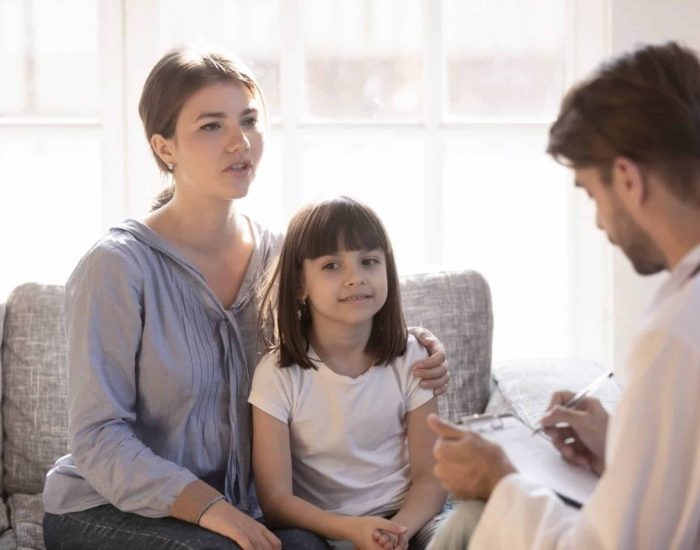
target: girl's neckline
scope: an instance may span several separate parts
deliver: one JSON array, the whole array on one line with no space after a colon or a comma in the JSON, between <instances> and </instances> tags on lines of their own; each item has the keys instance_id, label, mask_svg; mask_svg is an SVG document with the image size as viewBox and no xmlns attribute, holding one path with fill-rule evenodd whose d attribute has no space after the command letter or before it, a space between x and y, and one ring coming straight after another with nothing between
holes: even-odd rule
<instances>
[{"instance_id":1,"label":"girl's neckline","mask_svg":"<svg viewBox=\"0 0 700 550\"><path fill-rule=\"evenodd\" d=\"M337 381L347 385L354 385L363 383L370 377L377 367L381 367L385 365L372 365L364 372L354 377L338 373L333 370L320 358L318 354L311 345L309 345L308 356L318 368L318 372L323 376Z\"/></svg>"}]
</instances>

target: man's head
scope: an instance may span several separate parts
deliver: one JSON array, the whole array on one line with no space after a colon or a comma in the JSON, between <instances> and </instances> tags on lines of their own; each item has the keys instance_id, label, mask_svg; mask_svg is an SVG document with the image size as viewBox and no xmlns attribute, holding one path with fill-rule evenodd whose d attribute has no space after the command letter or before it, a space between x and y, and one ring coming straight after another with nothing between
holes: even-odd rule
<instances>
[{"instance_id":1,"label":"man's head","mask_svg":"<svg viewBox=\"0 0 700 550\"><path fill-rule=\"evenodd\" d=\"M700 207L700 62L693 52L674 43L658 46L647 46L617 58L602 66L591 78L572 89L563 100L559 116L551 128L547 151L558 161L575 169L577 184L585 189L595 201L598 209L598 226L605 230L612 242L620 246L640 274L653 273L667 267L665 258L644 224L637 207L648 200L650 182L663 188L659 192L675 200Z\"/></svg>"}]
</instances>

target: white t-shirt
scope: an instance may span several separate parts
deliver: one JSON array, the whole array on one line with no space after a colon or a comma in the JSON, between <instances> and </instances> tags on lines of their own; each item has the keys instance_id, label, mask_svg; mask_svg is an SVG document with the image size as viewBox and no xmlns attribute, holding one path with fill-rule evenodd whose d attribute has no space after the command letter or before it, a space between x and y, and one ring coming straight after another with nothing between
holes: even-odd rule
<instances>
[{"instance_id":1,"label":"white t-shirt","mask_svg":"<svg viewBox=\"0 0 700 550\"><path fill-rule=\"evenodd\" d=\"M406 354L389 364L373 367L355 379L337 374L318 360L318 370L301 368L297 365L279 368L276 355L266 354L255 370L249 402L273 417L289 425L294 494L328 512L352 516L384 514L399 509L410 486L410 475L406 436L405 415L433 398L432 391L420 388L418 379L411 374L410 367L417 361L426 357L427 353L412 335L408 337ZM309 357L319 359L311 349Z\"/></svg>"},{"instance_id":2,"label":"white t-shirt","mask_svg":"<svg viewBox=\"0 0 700 550\"><path fill-rule=\"evenodd\" d=\"M683 258L659 292L645 319L623 375L627 383L620 403L609 422L607 437L606 468L591 498L580 511L567 507L550 491L535 486L518 474L509 475L498 484L487 504L470 543L472 549L610 549L697 550L700 545L700 275L694 273L700 264L700 245Z\"/></svg>"}]
</instances>

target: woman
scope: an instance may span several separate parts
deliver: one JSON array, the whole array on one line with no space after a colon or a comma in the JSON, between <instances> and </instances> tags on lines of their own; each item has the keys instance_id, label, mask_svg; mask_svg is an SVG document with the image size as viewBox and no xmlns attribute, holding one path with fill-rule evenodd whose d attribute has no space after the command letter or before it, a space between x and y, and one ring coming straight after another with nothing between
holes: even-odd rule
<instances>
[{"instance_id":1,"label":"woman","mask_svg":"<svg viewBox=\"0 0 700 550\"><path fill-rule=\"evenodd\" d=\"M179 49L169 52L155 65L145 84L138 109L158 167L173 176L173 188L159 199L156 209L143 221L128 220L114 228L85 255L66 284L66 322L69 373L69 426L72 454L60 459L48 474L44 492L46 548L97 548L278 548L281 541L286 547L323 548L323 541L301 530L270 531L262 524L250 470L250 422L247 398L253 369L259 357L255 285L277 250L278 237L236 211L235 200L246 195L263 152L263 99L258 85L245 69L225 56ZM422 371L431 387L443 388L447 380L441 347L433 342L434 352Z\"/></svg>"}]
</instances>

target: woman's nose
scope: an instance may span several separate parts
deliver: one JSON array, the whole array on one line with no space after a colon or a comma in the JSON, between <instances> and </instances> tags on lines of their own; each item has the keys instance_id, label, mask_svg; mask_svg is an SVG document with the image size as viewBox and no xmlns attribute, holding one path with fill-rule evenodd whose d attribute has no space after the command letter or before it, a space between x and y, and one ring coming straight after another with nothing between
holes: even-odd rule
<instances>
[{"instance_id":1,"label":"woman's nose","mask_svg":"<svg viewBox=\"0 0 700 550\"><path fill-rule=\"evenodd\" d=\"M238 127L233 130L229 139L227 146L227 150L233 152L241 150L246 150L250 149L250 141L247 135Z\"/></svg>"}]
</instances>

